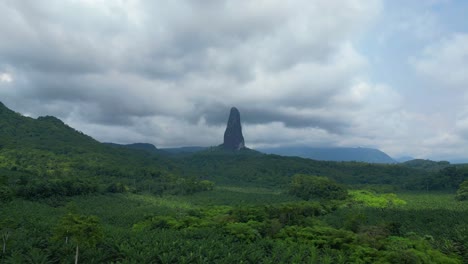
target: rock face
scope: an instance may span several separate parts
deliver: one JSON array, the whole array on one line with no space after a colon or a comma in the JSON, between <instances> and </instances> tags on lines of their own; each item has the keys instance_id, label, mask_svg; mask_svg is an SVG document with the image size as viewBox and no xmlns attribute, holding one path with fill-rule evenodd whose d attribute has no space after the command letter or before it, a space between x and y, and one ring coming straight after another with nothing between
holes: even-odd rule
<instances>
[{"instance_id":1,"label":"rock face","mask_svg":"<svg viewBox=\"0 0 468 264\"><path fill-rule=\"evenodd\" d=\"M230 113L226 129L224 135L224 140L223 147L228 150L239 150L245 148L244 138L242 134L242 130L240 118L240 114L237 108L232 107Z\"/></svg>"}]
</instances>

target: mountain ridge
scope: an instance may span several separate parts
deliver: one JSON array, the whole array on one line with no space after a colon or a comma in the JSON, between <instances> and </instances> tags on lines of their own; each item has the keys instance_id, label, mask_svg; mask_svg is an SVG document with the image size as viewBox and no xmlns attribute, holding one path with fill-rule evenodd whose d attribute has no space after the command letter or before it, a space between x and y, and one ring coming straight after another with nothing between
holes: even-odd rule
<instances>
[{"instance_id":1,"label":"mountain ridge","mask_svg":"<svg viewBox=\"0 0 468 264\"><path fill-rule=\"evenodd\" d=\"M294 156L316 160L329 161L353 161L373 163L377 163L390 164L397 163L395 160L385 153L377 149L369 148L363 148L359 147L355 148L347 147L302 147L297 146L293 147L260 148L258 150L265 153L286 156Z\"/></svg>"}]
</instances>

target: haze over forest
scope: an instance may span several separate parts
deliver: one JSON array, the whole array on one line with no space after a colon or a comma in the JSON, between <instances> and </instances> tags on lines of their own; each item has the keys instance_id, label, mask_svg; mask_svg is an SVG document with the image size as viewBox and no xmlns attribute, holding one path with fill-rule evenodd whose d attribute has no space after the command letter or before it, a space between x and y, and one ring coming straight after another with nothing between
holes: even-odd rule
<instances>
[{"instance_id":1,"label":"haze over forest","mask_svg":"<svg viewBox=\"0 0 468 264\"><path fill-rule=\"evenodd\" d=\"M425 1L351 1L306 0L284 1L96 1L48 1L47 5L36 1L7 1L0 2L0 101L24 115L35 117L47 115L56 116L71 126L103 142L129 143L146 142L158 147L211 146L218 144L226 124L226 111L232 106L238 107L242 114L245 143L249 148L266 148L292 146L325 147L368 147L380 149L393 157L407 156L440 160L456 160L468 157L468 27L465 16L468 5L466 1L437 0Z\"/></svg>"}]
</instances>

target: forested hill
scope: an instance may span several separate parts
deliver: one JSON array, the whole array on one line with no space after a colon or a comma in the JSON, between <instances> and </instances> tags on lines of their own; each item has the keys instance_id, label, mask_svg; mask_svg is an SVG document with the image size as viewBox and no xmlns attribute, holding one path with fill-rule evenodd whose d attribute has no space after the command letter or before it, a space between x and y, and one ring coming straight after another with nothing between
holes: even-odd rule
<instances>
[{"instance_id":1,"label":"forested hill","mask_svg":"<svg viewBox=\"0 0 468 264\"><path fill-rule=\"evenodd\" d=\"M152 154L139 150L111 146L100 143L92 138L68 126L57 118L48 116L35 119L18 114L1 104L0 109L0 185L10 186L19 196L28 197L46 197L65 194L70 195L107 190L113 190L115 183L123 189L162 191L176 188L175 182L180 182L178 168L170 159L162 155Z\"/></svg>"},{"instance_id":2,"label":"forested hill","mask_svg":"<svg viewBox=\"0 0 468 264\"><path fill-rule=\"evenodd\" d=\"M119 153L113 149L70 127L57 118L50 116L40 117L36 119L24 116L9 109L0 102L0 144L2 151L13 151L19 154L25 154L29 152L34 155L36 151L41 154L31 158L31 162L42 158L47 154L61 156L70 155L69 159L77 158L77 156L90 155L95 155L110 156L118 157Z\"/></svg>"},{"instance_id":3,"label":"forested hill","mask_svg":"<svg viewBox=\"0 0 468 264\"><path fill-rule=\"evenodd\" d=\"M420 159L414 159L401 163L401 164L407 167L415 168L420 169L431 171L437 171L445 168L451 166L450 162L446 161L436 161Z\"/></svg>"},{"instance_id":4,"label":"forested hill","mask_svg":"<svg viewBox=\"0 0 468 264\"><path fill-rule=\"evenodd\" d=\"M147 144L139 144L123 147L113 144L104 144L68 126L55 117L42 117L35 119L23 116L10 110L1 103L0 113L0 176L7 176L9 183L14 185L19 181L26 185L39 181L47 182L60 180L81 181L86 179L98 184L111 184L117 182L130 186L136 190L162 191L184 185L184 191L192 191L190 185L202 180L211 180L218 184L231 184L241 186L279 187L287 185L294 174L301 173L325 176L346 184L391 184L407 189L433 189L454 188L468 175L466 167L451 167L430 171L403 165L383 165L358 162L342 162L316 161L308 159L264 154L246 148L239 151L227 151L217 147L209 148L196 153L178 156L168 155Z\"/></svg>"},{"instance_id":5,"label":"forested hill","mask_svg":"<svg viewBox=\"0 0 468 264\"><path fill-rule=\"evenodd\" d=\"M96 140L68 126L58 119L51 116L40 117L36 119L25 117L9 109L0 102L0 147L5 148L28 148L52 150L56 152L67 152L73 150L80 150L84 151L100 145Z\"/></svg>"}]
</instances>

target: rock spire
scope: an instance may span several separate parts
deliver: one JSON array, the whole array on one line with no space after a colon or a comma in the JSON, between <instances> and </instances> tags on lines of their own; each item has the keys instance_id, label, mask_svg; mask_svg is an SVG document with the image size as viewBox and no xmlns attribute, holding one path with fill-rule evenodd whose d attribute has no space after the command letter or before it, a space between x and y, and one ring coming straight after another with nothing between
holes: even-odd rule
<instances>
[{"instance_id":1,"label":"rock spire","mask_svg":"<svg viewBox=\"0 0 468 264\"><path fill-rule=\"evenodd\" d=\"M243 137L239 111L236 107L232 107L230 111L229 119L228 120L226 129L224 135L224 140L223 147L228 150L239 150L245 148L244 136Z\"/></svg>"}]
</instances>

